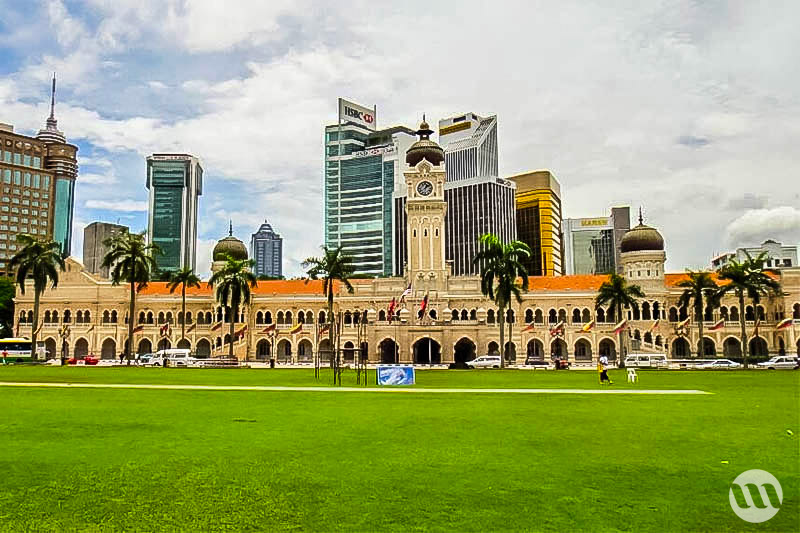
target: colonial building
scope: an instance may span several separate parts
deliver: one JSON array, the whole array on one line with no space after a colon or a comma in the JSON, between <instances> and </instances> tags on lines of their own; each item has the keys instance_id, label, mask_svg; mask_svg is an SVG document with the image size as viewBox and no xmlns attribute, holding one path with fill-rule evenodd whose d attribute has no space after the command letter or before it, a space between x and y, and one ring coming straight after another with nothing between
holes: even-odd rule
<instances>
[{"instance_id":1,"label":"colonial building","mask_svg":"<svg viewBox=\"0 0 800 533\"><path fill-rule=\"evenodd\" d=\"M590 365L601 353L615 359L620 351L614 325L620 320L610 308L595 308L596 293L607 275L533 276L520 304L514 301L506 317L500 317L494 304L481 295L478 276L453 276L445 252L446 217L444 151L428 137L427 124L420 128L421 137L406 153L406 237L408 264L403 277L353 280L353 294L337 285L334 313L341 318L341 346L345 363L365 356L369 362L429 364L469 360L478 355L499 352L499 321L504 318L512 325L507 346L511 361L522 364L527 357L547 358L555 356ZM211 288L186 289L186 338L181 340L181 291L171 295L164 282L153 282L139 292L136 302L134 350L141 354L172 346L189 348L200 357L228 354L227 342L234 341L237 358L311 362L315 353L330 354L327 335L319 330L326 321L327 305L320 280L261 281L252 291L252 301L235 317L215 303ZM43 319L39 336L53 355L65 346L70 355L94 354L109 359L122 351L127 338L128 289L90 274L71 258L57 288L42 294L40 315ZM627 281L640 285L646 294L637 310L626 309L628 344L641 351L666 352L676 359L695 355L697 329L694 323L679 328L688 311L676 305L682 290L675 285L686 275L664 273L664 240L657 230L641 222L624 236L620 244L620 266ZM800 269L784 269L777 274L784 294L766 298L756 305L748 301L742 317L733 297L725 297L720 308L706 312L704 356L740 354L740 324L744 322L752 355L800 351ZM227 255L239 259L247 258L247 246L231 235L219 241L213 255L216 269ZM31 326L33 289L16 298L18 332L24 336ZM794 319L779 330L776 326L786 318ZM234 321L234 339L230 338L230 320ZM390 314L391 300L401 302Z\"/></svg>"}]
</instances>

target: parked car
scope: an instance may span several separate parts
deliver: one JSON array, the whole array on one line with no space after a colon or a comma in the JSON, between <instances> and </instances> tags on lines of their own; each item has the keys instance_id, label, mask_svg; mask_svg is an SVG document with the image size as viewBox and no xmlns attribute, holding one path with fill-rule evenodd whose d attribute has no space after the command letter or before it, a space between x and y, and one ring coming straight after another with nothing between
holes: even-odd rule
<instances>
[{"instance_id":1,"label":"parked car","mask_svg":"<svg viewBox=\"0 0 800 533\"><path fill-rule=\"evenodd\" d=\"M139 364L143 366L194 366L196 363L196 359L191 357L189 349L174 348L161 350L153 354L146 354L139 357Z\"/></svg>"},{"instance_id":2,"label":"parked car","mask_svg":"<svg viewBox=\"0 0 800 533\"><path fill-rule=\"evenodd\" d=\"M500 368L501 362L501 357L498 355L484 355L486 356L481 356L467 363L470 368Z\"/></svg>"},{"instance_id":3,"label":"parked car","mask_svg":"<svg viewBox=\"0 0 800 533\"><path fill-rule=\"evenodd\" d=\"M81 359L74 357L67 360L67 365L76 365L81 362L85 365L91 365L93 366L98 364L99 360L92 356L86 356Z\"/></svg>"},{"instance_id":4,"label":"parked car","mask_svg":"<svg viewBox=\"0 0 800 533\"><path fill-rule=\"evenodd\" d=\"M540 359L526 359L525 364L527 366L531 366L535 368L548 368L552 365L550 362Z\"/></svg>"},{"instance_id":5,"label":"parked car","mask_svg":"<svg viewBox=\"0 0 800 533\"><path fill-rule=\"evenodd\" d=\"M776 356L769 359L770 360L756 364L760 368L766 368L771 370L780 369L795 369L798 365L798 358L794 356Z\"/></svg>"},{"instance_id":6,"label":"parked car","mask_svg":"<svg viewBox=\"0 0 800 533\"><path fill-rule=\"evenodd\" d=\"M626 358L624 363L626 367L639 368L668 368L668 363L666 355L662 354L629 354Z\"/></svg>"},{"instance_id":7,"label":"parked car","mask_svg":"<svg viewBox=\"0 0 800 533\"><path fill-rule=\"evenodd\" d=\"M715 361L698 365L694 368L701 369L737 369L742 367L742 364L726 359L721 359Z\"/></svg>"}]
</instances>

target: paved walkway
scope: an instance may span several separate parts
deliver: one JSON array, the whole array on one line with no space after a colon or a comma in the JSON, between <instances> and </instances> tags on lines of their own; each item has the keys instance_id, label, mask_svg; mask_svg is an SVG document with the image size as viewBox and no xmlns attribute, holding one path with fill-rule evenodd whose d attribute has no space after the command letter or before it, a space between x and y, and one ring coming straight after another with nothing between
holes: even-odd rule
<instances>
[{"instance_id":1,"label":"paved walkway","mask_svg":"<svg viewBox=\"0 0 800 533\"><path fill-rule=\"evenodd\" d=\"M37 382L0 382L0 386L15 387L85 388L180 390L227 391L270 391L293 392L337 392L341 393L354 392L403 393L486 393L515 394L620 394L679 395L697 395L712 394L701 390L639 389L616 389L612 388L594 389L564 389L498 388L490 389L468 388L427 388L393 387L378 388L374 387L319 387L255 386L201 385L167 384L113 384L91 383L59 383Z\"/></svg>"}]
</instances>

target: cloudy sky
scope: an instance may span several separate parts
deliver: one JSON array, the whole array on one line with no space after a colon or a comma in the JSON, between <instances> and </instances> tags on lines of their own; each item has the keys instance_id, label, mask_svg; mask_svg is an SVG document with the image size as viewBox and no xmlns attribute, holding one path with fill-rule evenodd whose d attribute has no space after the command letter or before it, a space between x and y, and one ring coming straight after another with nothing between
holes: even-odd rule
<instances>
[{"instance_id":1,"label":"cloudy sky","mask_svg":"<svg viewBox=\"0 0 800 533\"><path fill-rule=\"evenodd\" d=\"M323 126L335 121L338 96L378 108L378 125L416 125L423 112L433 119L467 111L498 115L501 175L549 167L561 182L565 217L602 216L613 205L643 206L646 220L665 234L669 270L705 266L714 253L772 238L796 245L800 240L800 34L796 29L800 8L796 1L555 2L373 2L109 0L27 2L0 0L0 120L29 135L41 128L48 113L49 77L58 71L57 118L68 139L80 146L73 249L81 256L82 228L93 220L120 221L138 231L146 227L145 156L156 151L186 151L201 157L206 171L201 207L198 270L207 270L212 244L227 232L227 220L233 219L234 233L245 242L265 218L284 236L284 272L299 275L301 259L316 253L322 241Z\"/></svg>"}]
</instances>

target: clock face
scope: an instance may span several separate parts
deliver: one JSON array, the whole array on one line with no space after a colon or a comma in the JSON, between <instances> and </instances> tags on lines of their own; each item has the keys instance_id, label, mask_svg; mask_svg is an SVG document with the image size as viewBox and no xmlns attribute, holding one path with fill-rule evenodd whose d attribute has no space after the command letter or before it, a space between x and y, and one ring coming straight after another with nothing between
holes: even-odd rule
<instances>
[{"instance_id":1,"label":"clock face","mask_svg":"<svg viewBox=\"0 0 800 533\"><path fill-rule=\"evenodd\" d=\"M421 181L417 186L417 192L423 196L427 196L431 194L433 190L433 186L431 182L427 181Z\"/></svg>"}]
</instances>

